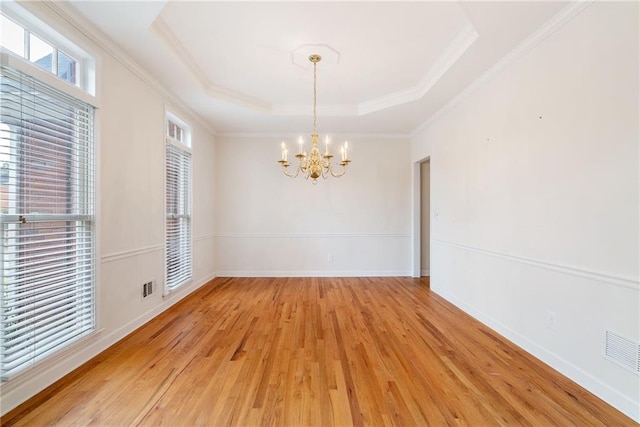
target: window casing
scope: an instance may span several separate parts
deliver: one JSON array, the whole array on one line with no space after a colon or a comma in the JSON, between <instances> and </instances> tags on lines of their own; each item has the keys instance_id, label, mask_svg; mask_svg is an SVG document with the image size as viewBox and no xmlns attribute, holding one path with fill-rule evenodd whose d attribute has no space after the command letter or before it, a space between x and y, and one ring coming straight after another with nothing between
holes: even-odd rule
<instances>
[{"instance_id":1,"label":"window casing","mask_svg":"<svg viewBox=\"0 0 640 427\"><path fill-rule=\"evenodd\" d=\"M192 244L191 203L192 191L191 186L192 164L190 145L190 132L188 126L172 115L168 115L166 122L165 151L165 276L165 295L192 280Z\"/></svg>"},{"instance_id":2,"label":"window casing","mask_svg":"<svg viewBox=\"0 0 640 427\"><path fill-rule=\"evenodd\" d=\"M6 1L0 13L0 52L6 52L25 61L54 76L60 81L76 87L82 91L93 96L95 95L95 60L92 56L37 18L13 1Z\"/></svg>"},{"instance_id":3,"label":"window casing","mask_svg":"<svg viewBox=\"0 0 640 427\"><path fill-rule=\"evenodd\" d=\"M0 371L3 381L95 330L95 239L94 148L93 133L94 107L49 86L20 71L4 65L0 68L0 167L0 264L3 274L3 282L0 291Z\"/></svg>"}]
</instances>

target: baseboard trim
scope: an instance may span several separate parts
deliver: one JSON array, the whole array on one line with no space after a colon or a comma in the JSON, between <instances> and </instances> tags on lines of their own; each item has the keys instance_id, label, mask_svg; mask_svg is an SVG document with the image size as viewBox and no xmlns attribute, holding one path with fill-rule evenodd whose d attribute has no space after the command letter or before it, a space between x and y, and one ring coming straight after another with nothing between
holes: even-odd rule
<instances>
[{"instance_id":1,"label":"baseboard trim","mask_svg":"<svg viewBox=\"0 0 640 427\"><path fill-rule=\"evenodd\" d=\"M640 424L640 402L636 402L591 375L568 361L532 341L493 318L478 310L451 294L432 287L432 291L439 295L510 341L566 377L577 383Z\"/></svg>"},{"instance_id":2,"label":"baseboard trim","mask_svg":"<svg viewBox=\"0 0 640 427\"><path fill-rule=\"evenodd\" d=\"M430 276L430 270L428 269L425 269L421 270L421 276Z\"/></svg>"},{"instance_id":3,"label":"baseboard trim","mask_svg":"<svg viewBox=\"0 0 640 427\"><path fill-rule=\"evenodd\" d=\"M217 238L224 238L228 239L232 238L241 239L297 239L320 238L408 238L411 236L406 233L246 233L222 233L214 235Z\"/></svg>"},{"instance_id":4,"label":"baseboard trim","mask_svg":"<svg viewBox=\"0 0 640 427\"><path fill-rule=\"evenodd\" d=\"M218 271L215 277L406 277L411 276L410 270L369 271L236 271L229 270L227 271Z\"/></svg>"}]
</instances>

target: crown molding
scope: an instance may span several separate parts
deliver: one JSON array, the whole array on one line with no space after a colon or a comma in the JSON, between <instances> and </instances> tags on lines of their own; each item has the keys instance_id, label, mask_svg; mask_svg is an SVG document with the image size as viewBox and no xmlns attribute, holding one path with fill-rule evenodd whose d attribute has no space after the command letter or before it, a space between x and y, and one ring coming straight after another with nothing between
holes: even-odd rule
<instances>
[{"instance_id":1,"label":"crown molding","mask_svg":"<svg viewBox=\"0 0 640 427\"><path fill-rule=\"evenodd\" d=\"M218 133L217 136L220 139L274 139L278 140L287 139L293 140L297 138L301 135L306 135L310 132L308 130L304 132L294 133L289 132L283 133L246 133L240 132ZM369 140L410 140L410 134L383 134L335 133L331 133L330 136L335 140L336 138L353 140L355 141L368 139Z\"/></svg>"},{"instance_id":2,"label":"crown molding","mask_svg":"<svg viewBox=\"0 0 640 427\"><path fill-rule=\"evenodd\" d=\"M127 54L114 42L99 29L92 24L83 16L72 8L68 3L49 0L41 0L40 4L44 5L48 10L54 13L93 44L120 63L128 70L139 78L151 88L159 93L163 96L170 102L183 111L185 115L203 127L213 135L215 136L217 133L210 123L185 103L174 93L168 89Z\"/></svg>"},{"instance_id":3,"label":"crown molding","mask_svg":"<svg viewBox=\"0 0 640 427\"><path fill-rule=\"evenodd\" d=\"M181 62L189 71L195 79L209 96L239 105L256 111L269 113L271 110L271 105L259 99L212 83L207 76L205 72L201 69L182 43L178 39L163 19L159 15L152 24L151 28L154 33L165 45Z\"/></svg>"},{"instance_id":4,"label":"crown molding","mask_svg":"<svg viewBox=\"0 0 640 427\"><path fill-rule=\"evenodd\" d=\"M546 22L533 33L490 68L477 79L410 133L412 138L446 115L465 100L472 94L481 88L515 62L580 13L594 1L592 0L577 0L571 2Z\"/></svg>"},{"instance_id":5,"label":"crown molding","mask_svg":"<svg viewBox=\"0 0 640 427\"><path fill-rule=\"evenodd\" d=\"M421 99L462 56L473 43L478 39L479 34L470 22L458 34L447 47L443 53L438 59L430 68L427 73L415 87L392 93L382 97L358 104L358 115L363 115Z\"/></svg>"},{"instance_id":6,"label":"crown molding","mask_svg":"<svg viewBox=\"0 0 640 427\"><path fill-rule=\"evenodd\" d=\"M313 104L305 105L287 105L283 104L281 105L273 105L270 111L272 115L281 116L312 116L313 112ZM318 115L325 116L343 117L348 116L358 116L360 115L357 107L348 105L317 105L317 111Z\"/></svg>"}]
</instances>

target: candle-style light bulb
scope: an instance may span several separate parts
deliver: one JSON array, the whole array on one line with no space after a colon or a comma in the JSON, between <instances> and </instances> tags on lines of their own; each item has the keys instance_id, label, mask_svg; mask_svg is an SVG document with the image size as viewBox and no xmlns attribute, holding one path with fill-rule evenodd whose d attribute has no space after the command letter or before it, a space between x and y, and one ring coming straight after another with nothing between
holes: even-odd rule
<instances>
[{"instance_id":1,"label":"candle-style light bulb","mask_svg":"<svg viewBox=\"0 0 640 427\"><path fill-rule=\"evenodd\" d=\"M298 138L299 150L299 154L303 153L302 152L303 142L303 138L301 136Z\"/></svg>"},{"instance_id":2,"label":"candle-style light bulb","mask_svg":"<svg viewBox=\"0 0 640 427\"><path fill-rule=\"evenodd\" d=\"M282 160L285 160L285 154L286 146L284 142L282 142L281 145L281 156Z\"/></svg>"},{"instance_id":3,"label":"candle-style light bulb","mask_svg":"<svg viewBox=\"0 0 640 427\"><path fill-rule=\"evenodd\" d=\"M325 155L328 156L329 154L329 145L330 141L329 136L326 136L325 138L325 142L326 148Z\"/></svg>"},{"instance_id":4,"label":"candle-style light bulb","mask_svg":"<svg viewBox=\"0 0 640 427\"><path fill-rule=\"evenodd\" d=\"M348 141L345 141L344 146L344 160L347 160L348 158Z\"/></svg>"},{"instance_id":5,"label":"candle-style light bulb","mask_svg":"<svg viewBox=\"0 0 640 427\"><path fill-rule=\"evenodd\" d=\"M345 159L345 149L344 145L342 146L341 147L341 158L343 162Z\"/></svg>"}]
</instances>

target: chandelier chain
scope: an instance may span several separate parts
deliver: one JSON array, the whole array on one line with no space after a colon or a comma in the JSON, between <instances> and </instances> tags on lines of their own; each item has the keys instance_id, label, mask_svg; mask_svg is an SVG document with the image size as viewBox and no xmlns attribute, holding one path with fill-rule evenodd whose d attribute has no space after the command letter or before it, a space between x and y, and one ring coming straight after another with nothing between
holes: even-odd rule
<instances>
[{"instance_id":1,"label":"chandelier chain","mask_svg":"<svg viewBox=\"0 0 640 427\"><path fill-rule=\"evenodd\" d=\"M316 72L317 66L317 62L313 62L314 68L314 75L313 96L313 133L317 135L317 111L316 113L317 105L317 91L316 87L317 83L317 70Z\"/></svg>"}]
</instances>

